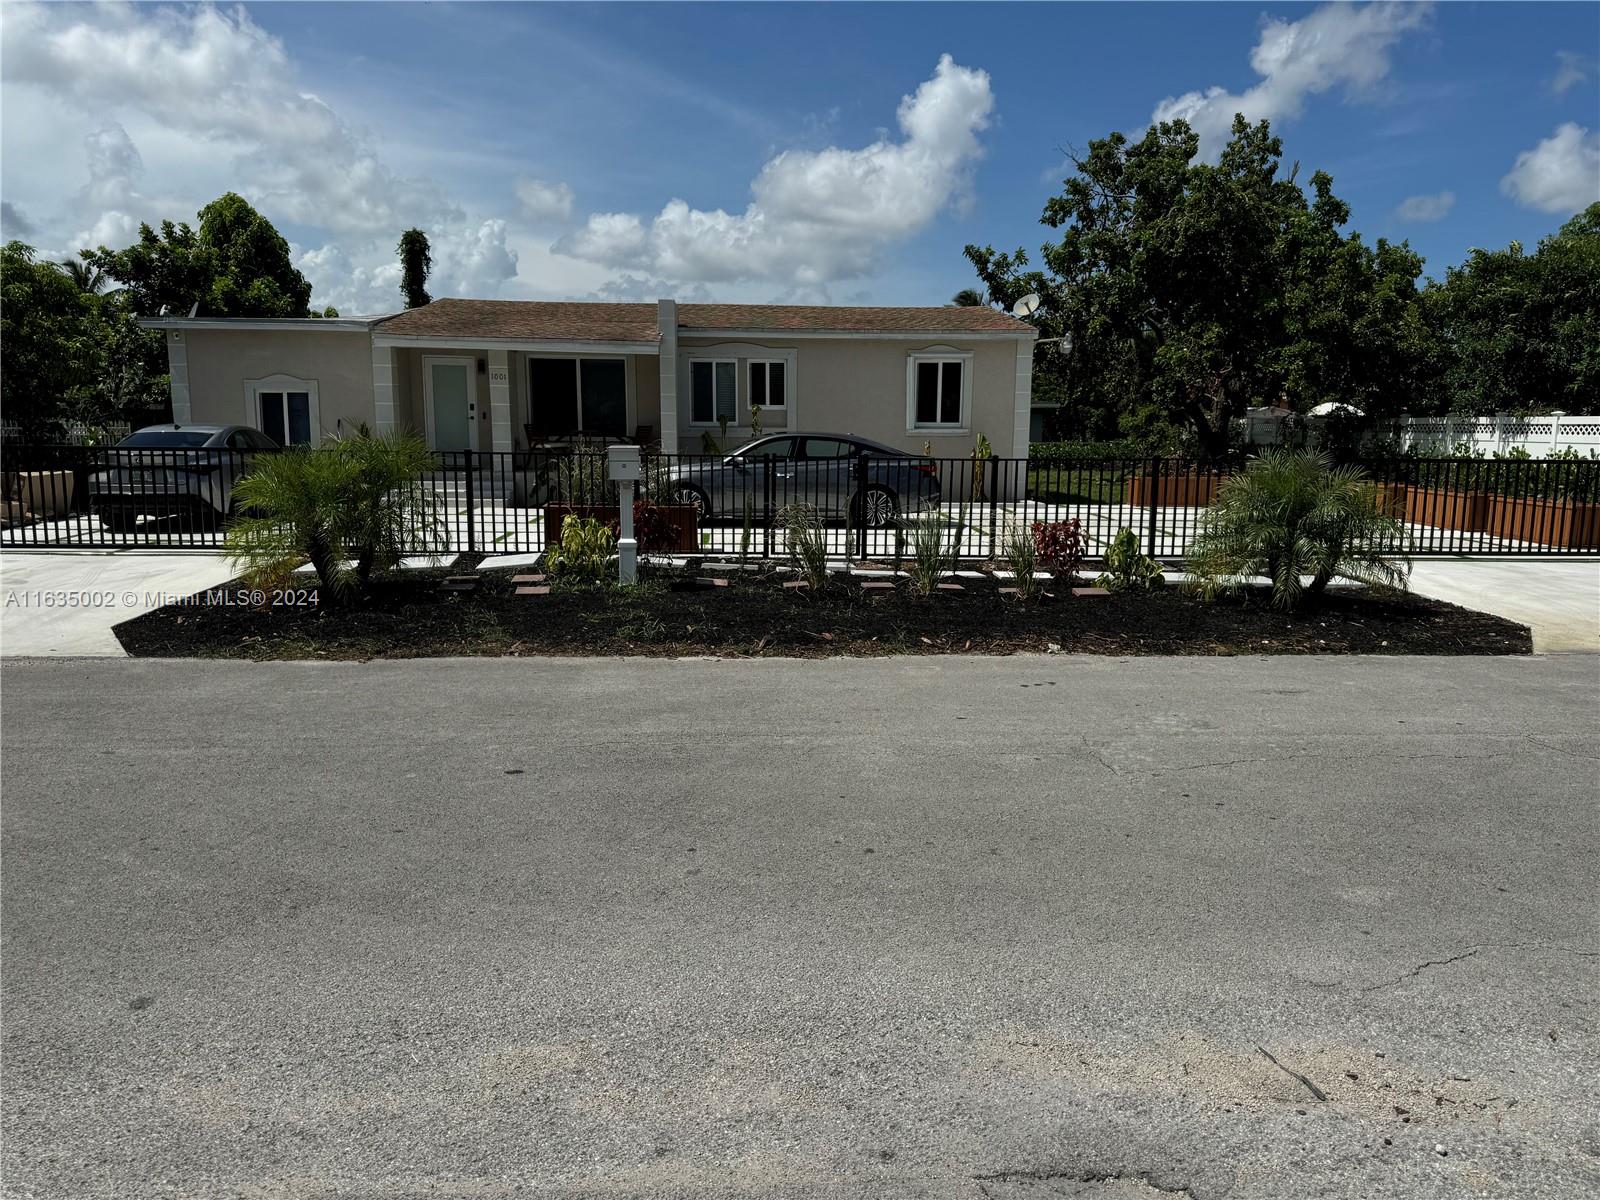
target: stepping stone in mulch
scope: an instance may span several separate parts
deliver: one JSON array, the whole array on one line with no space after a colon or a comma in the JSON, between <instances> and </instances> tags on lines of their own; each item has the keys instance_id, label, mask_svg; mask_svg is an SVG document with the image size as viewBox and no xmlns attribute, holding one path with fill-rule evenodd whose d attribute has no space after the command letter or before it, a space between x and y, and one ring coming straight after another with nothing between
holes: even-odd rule
<instances>
[{"instance_id":1,"label":"stepping stone in mulch","mask_svg":"<svg viewBox=\"0 0 1600 1200\"><path fill-rule=\"evenodd\" d=\"M515 589L515 594L519 596L540 596L550 594L551 590L550 586L520 586Z\"/></svg>"},{"instance_id":2,"label":"stepping stone in mulch","mask_svg":"<svg viewBox=\"0 0 1600 1200\"><path fill-rule=\"evenodd\" d=\"M797 590L807 590L810 586L809 582L804 580L792 580L781 583L784 589Z\"/></svg>"},{"instance_id":3,"label":"stepping stone in mulch","mask_svg":"<svg viewBox=\"0 0 1600 1200\"><path fill-rule=\"evenodd\" d=\"M671 585L671 591L682 591L707 590L718 588L725 588L729 586L729 581L725 578L695 577L697 578L676 580Z\"/></svg>"},{"instance_id":4,"label":"stepping stone in mulch","mask_svg":"<svg viewBox=\"0 0 1600 1200\"><path fill-rule=\"evenodd\" d=\"M511 583L519 585L526 584L540 584L545 582L548 577L544 574L520 574L512 577Z\"/></svg>"},{"instance_id":5,"label":"stepping stone in mulch","mask_svg":"<svg viewBox=\"0 0 1600 1200\"><path fill-rule=\"evenodd\" d=\"M1107 596L1111 594L1108 589L1099 587L1076 587L1072 589L1072 595L1076 597L1093 596Z\"/></svg>"},{"instance_id":6,"label":"stepping stone in mulch","mask_svg":"<svg viewBox=\"0 0 1600 1200\"><path fill-rule=\"evenodd\" d=\"M444 579L440 585L441 590L450 591L471 591L476 589L479 581L477 576L452 576Z\"/></svg>"},{"instance_id":7,"label":"stepping stone in mulch","mask_svg":"<svg viewBox=\"0 0 1600 1200\"><path fill-rule=\"evenodd\" d=\"M938 583L937 590L941 592L960 594L966 591L965 587L960 583Z\"/></svg>"},{"instance_id":8,"label":"stepping stone in mulch","mask_svg":"<svg viewBox=\"0 0 1600 1200\"><path fill-rule=\"evenodd\" d=\"M1014 596L1018 594L1018 589L1014 587L1003 587L998 590L998 594L1003 596L1008 595Z\"/></svg>"},{"instance_id":9,"label":"stepping stone in mulch","mask_svg":"<svg viewBox=\"0 0 1600 1200\"><path fill-rule=\"evenodd\" d=\"M887 582L865 582L860 585L863 592L887 592L892 593L895 589L895 584Z\"/></svg>"}]
</instances>

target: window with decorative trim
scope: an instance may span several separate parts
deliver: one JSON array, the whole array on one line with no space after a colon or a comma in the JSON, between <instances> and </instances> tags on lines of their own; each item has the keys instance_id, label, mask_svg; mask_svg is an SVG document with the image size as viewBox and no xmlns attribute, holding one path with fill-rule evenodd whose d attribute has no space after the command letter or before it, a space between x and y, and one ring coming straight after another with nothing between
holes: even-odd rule
<instances>
[{"instance_id":1,"label":"window with decorative trim","mask_svg":"<svg viewBox=\"0 0 1600 1200\"><path fill-rule=\"evenodd\" d=\"M967 353L931 351L913 354L908 357L907 400L907 426L909 430L937 430L964 431L969 424L971 355Z\"/></svg>"},{"instance_id":2,"label":"window with decorative trim","mask_svg":"<svg viewBox=\"0 0 1600 1200\"><path fill-rule=\"evenodd\" d=\"M315 380L303 380L283 375L275 375L265 379L248 381L250 400L248 421L280 446L315 445L321 441L317 384Z\"/></svg>"},{"instance_id":3,"label":"window with decorative trim","mask_svg":"<svg viewBox=\"0 0 1600 1200\"><path fill-rule=\"evenodd\" d=\"M782 360L753 360L748 361L748 404L768 409L783 409L786 405L786 362Z\"/></svg>"}]
</instances>

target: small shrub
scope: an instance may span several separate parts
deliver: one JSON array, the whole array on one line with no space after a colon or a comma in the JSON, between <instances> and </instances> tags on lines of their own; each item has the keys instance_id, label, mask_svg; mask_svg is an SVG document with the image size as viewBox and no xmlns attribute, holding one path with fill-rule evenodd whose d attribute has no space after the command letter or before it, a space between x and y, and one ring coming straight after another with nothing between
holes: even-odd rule
<instances>
[{"instance_id":1,"label":"small shrub","mask_svg":"<svg viewBox=\"0 0 1600 1200\"><path fill-rule=\"evenodd\" d=\"M1106 571L1096 579L1097 585L1114 592L1157 589L1163 585L1162 567L1160 563L1142 553L1138 537L1131 528L1123 527L1116 536L1105 557Z\"/></svg>"},{"instance_id":2,"label":"small shrub","mask_svg":"<svg viewBox=\"0 0 1600 1200\"><path fill-rule=\"evenodd\" d=\"M1065 521L1049 523L1034 522L1031 529L1035 555L1040 565L1054 575L1058 583L1071 586L1083 561L1087 548L1079 519L1073 518Z\"/></svg>"},{"instance_id":3,"label":"small shrub","mask_svg":"<svg viewBox=\"0 0 1600 1200\"><path fill-rule=\"evenodd\" d=\"M1013 582L1018 599L1026 603L1036 598L1039 589L1035 574L1038 563L1035 547L1035 540L1030 531L1019 526L1010 530L1002 548L1007 568L1013 575Z\"/></svg>"},{"instance_id":4,"label":"small shrub","mask_svg":"<svg viewBox=\"0 0 1600 1200\"><path fill-rule=\"evenodd\" d=\"M778 515L786 531L789 556L813 592L822 590L830 582L827 566L827 533L816 507L803 503L795 503L786 506Z\"/></svg>"},{"instance_id":5,"label":"small shrub","mask_svg":"<svg viewBox=\"0 0 1600 1200\"><path fill-rule=\"evenodd\" d=\"M911 554L909 577L912 590L922 596L931 595L946 576L955 571L965 524L965 506L953 527L940 513L929 513L906 519L901 528L909 527L911 534L909 539Z\"/></svg>"},{"instance_id":6,"label":"small shrub","mask_svg":"<svg viewBox=\"0 0 1600 1200\"><path fill-rule=\"evenodd\" d=\"M562 522L559 542L546 552L545 569L552 576L581 582L604 583L615 569L616 555L616 537L609 526L598 519L567 516Z\"/></svg>"},{"instance_id":7,"label":"small shrub","mask_svg":"<svg viewBox=\"0 0 1600 1200\"><path fill-rule=\"evenodd\" d=\"M642 554L669 554L677 548L677 532L663 506L648 500L635 500L633 507L633 518L634 534L638 550ZM620 536L620 528L615 533Z\"/></svg>"}]
</instances>

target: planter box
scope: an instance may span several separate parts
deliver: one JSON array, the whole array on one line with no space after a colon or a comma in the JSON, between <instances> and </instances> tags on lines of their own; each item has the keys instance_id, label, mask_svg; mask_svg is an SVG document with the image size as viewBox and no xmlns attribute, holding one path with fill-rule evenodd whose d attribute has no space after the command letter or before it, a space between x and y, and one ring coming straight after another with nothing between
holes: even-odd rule
<instances>
[{"instance_id":1,"label":"planter box","mask_svg":"<svg viewBox=\"0 0 1600 1200\"><path fill-rule=\"evenodd\" d=\"M546 504L544 508L545 545L550 546L559 542L561 527L567 516L598 519L616 529L620 527L620 507L615 505L601 506L575 506L563 504ZM668 549L655 551L678 554L694 553L699 550L698 535L698 509L692 505L657 505L675 534L674 544Z\"/></svg>"},{"instance_id":2,"label":"planter box","mask_svg":"<svg viewBox=\"0 0 1600 1200\"><path fill-rule=\"evenodd\" d=\"M1163 474L1156 477L1154 507L1205 507L1211 504L1226 476L1210 472L1204 473L1192 471L1182 474ZM1126 482L1126 504L1133 506L1149 506L1152 479L1147 475L1130 476Z\"/></svg>"},{"instance_id":3,"label":"planter box","mask_svg":"<svg viewBox=\"0 0 1600 1200\"><path fill-rule=\"evenodd\" d=\"M1453 489L1406 485L1404 489L1406 518L1410 523L1468 532L1483 532L1487 526L1490 497L1486 493L1461 491Z\"/></svg>"},{"instance_id":4,"label":"planter box","mask_svg":"<svg viewBox=\"0 0 1600 1200\"><path fill-rule=\"evenodd\" d=\"M1376 485L1378 510L1385 515L1400 520L1405 520L1407 507L1407 489L1402 485L1381 483Z\"/></svg>"},{"instance_id":5,"label":"planter box","mask_svg":"<svg viewBox=\"0 0 1600 1200\"><path fill-rule=\"evenodd\" d=\"M71 510L76 481L73 471L39 471L20 473L18 477L18 498L26 509L38 517L46 519L65 515Z\"/></svg>"},{"instance_id":6,"label":"planter box","mask_svg":"<svg viewBox=\"0 0 1600 1200\"><path fill-rule=\"evenodd\" d=\"M1600 504L1567 500L1516 498L1495 495L1488 498L1487 531L1498 538L1573 549L1600 549Z\"/></svg>"}]
</instances>

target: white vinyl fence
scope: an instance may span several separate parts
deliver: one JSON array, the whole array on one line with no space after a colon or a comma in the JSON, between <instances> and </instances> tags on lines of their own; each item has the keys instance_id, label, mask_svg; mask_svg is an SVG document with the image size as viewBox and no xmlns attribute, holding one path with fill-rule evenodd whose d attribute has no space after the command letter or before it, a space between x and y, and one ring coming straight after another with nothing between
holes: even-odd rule
<instances>
[{"instance_id":1,"label":"white vinyl fence","mask_svg":"<svg viewBox=\"0 0 1600 1200\"><path fill-rule=\"evenodd\" d=\"M1449 457L1458 454L1491 456L1520 449L1536 459L1570 450L1582 455L1600 454L1600 415L1553 414L1523 417L1502 414L1493 416L1402 417L1376 424L1369 435L1373 440L1384 439L1424 456ZM1324 419L1256 410L1237 422L1245 444L1258 447L1301 443L1318 444Z\"/></svg>"},{"instance_id":2,"label":"white vinyl fence","mask_svg":"<svg viewBox=\"0 0 1600 1200\"><path fill-rule=\"evenodd\" d=\"M1379 425L1376 434L1428 455L1447 456L1463 445L1470 453L1503 454L1519 448L1537 459L1568 449L1584 455L1600 451L1600 415L1552 414L1519 418L1502 414L1492 416L1402 417Z\"/></svg>"}]
</instances>

